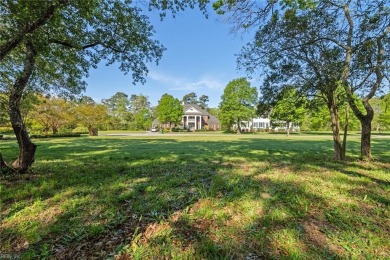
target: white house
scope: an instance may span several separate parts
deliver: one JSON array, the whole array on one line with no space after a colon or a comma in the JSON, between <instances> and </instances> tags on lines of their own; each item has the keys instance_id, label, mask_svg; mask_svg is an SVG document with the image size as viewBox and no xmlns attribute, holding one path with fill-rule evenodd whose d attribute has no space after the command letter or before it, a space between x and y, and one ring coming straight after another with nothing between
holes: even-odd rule
<instances>
[{"instance_id":1,"label":"white house","mask_svg":"<svg viewBox=\"0 0 390 260\"><path fill-rule=\"evenodd\" d=\"M184 129L195 130L203 129L216 130L220 130L220 123L218 119L196 104L183 104L183 108L182 125Z\"/></svg>"},{"instance_id":2,"label":"white house","mask_svg":"<svg viewBox=\"0 0 390 260\"><path fill-rule=\"evenodd\" d=\"M251 118L253 119L249 121L241 121L241 129L245 131L251 131L249 130L256 131L257 131L269 129L271 128L271 121L268 114L266 114L266 115L255 118Z\"/></svg>"},{"instance_id":3,"label":"white house","mask_svg":"<svg viewBox=\"0 0 390 260\"><path fill-rule=\"evenodd\" d=\"M264 115L256 118L253 118L249 121L241 121L241 130L246 131L263 131L270 130L278 132L276 131L286 131L287 127L287 123L284 121L277 120L273 120L273 124L272 125L271 120L268 113ZM290 125L290 129L293 131L299 131L299 125L292 123Z\"/></svg>"},{"instance_id":4,"label":"white house","mask_svg":"<svg viewBox=\"0 0 390 260\"><path fill-rule=\"evenodd\" d=\"M221 130L221 125L219 120L197 104L183 104L183 114L181 124L177 126L184 129L193 130L199 130L203 129L212 130ZM167 123L163 124L156 119L152 122L152 126L167 129L171 126Z\"/></svg>"}]
</instances>

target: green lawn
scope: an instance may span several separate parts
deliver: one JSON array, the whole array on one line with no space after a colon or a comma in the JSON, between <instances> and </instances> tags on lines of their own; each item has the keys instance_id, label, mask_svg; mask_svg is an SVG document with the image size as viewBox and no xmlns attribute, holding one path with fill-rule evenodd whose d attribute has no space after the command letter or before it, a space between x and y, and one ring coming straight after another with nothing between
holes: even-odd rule
<instances>
[{"instance_id":1,"label":"green lawn","mask_svg":"<svg viewBox=\"0 0 390 260\"><path fill-rule=\"evenodd\" d=\"M332 136L303 134L290 136L272 134L212 135L208 136L157 134L152 136L133 136L63 138L35 140L38 145L35 164L30 175L1 177L1 204L0 255L42 259L48 258L63 259L97 258L142 259L292 259L320 259L324 258L357 259L390 259L390 137L377 135L372 141L376 162L362 162L358 160L359 146L357 134L349 136L347 163L332 162ZM17 153L15 141L5 140L0 142L1 151L6 159L16 158Z\"/></svg>"}]
</instances>

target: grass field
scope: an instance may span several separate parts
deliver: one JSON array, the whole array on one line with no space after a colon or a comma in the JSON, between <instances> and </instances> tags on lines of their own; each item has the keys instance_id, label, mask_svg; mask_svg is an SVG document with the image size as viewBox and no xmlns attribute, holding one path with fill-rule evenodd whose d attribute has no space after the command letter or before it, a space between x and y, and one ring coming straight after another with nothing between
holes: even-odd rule
<instances>
[{"instance_id":1,"label":"grass field","mask_svg":"<svg viewBox=\"0 0 390 260\"><path fill-rule=\"evenodd\" d=\"M31 175L1 177L1 207L0 256L42 259L80 259L84 258L151 259L319 259L327 258L344 259L390 259L390 136L375 136L372 141L376 162L358 161L359 145L357 134L349 137L347 163L337 163L332 160L332 143L330 135L293 135L288 138L283 135L260 134L224 135L185 135L158 134L149 136L107 136L34 140L39 145ZM5 140L0 142L1 151L6 159L16 158L17 153L15 141Z\"/></svg>"}]
</instances>

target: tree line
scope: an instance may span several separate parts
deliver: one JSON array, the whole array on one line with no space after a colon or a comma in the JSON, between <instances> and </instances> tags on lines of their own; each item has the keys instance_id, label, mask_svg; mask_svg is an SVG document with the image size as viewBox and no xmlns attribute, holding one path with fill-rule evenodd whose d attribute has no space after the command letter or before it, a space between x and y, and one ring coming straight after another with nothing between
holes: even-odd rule
<instances>
[{"instance_id":1,"label":"tree line","mask_svg":"<svg viewBox=\"0 0 390 260\"><path fill-rule=\"evenodd\" d=\"M263 116L270 117L272 126L276 126L282 120L286 125L287 134L293 123L299 125L300 129L308 131L327 131L332 129L332 120L326 103L320 97L309 98L305 95L303 95L292 86L285 86L280 93L271 97L264 94L259 95L256 87L252 87L246 78L239 78L228 83L224 90L218 110L214 110L215 115L220 119L225 130L232 130L233 126L240 132L241 121L250 121L256 117ZM375 112L372 122L373 128L376 132L390 130L390 93L377 97L373 97L370 102ZM362 131L359 119L353 113L348 103L344 98L344 102L338 105L340 121L341 126L348 124L349 130L356 131Z\"/></svg>"},{"instance_id":2,"label":"tree line","mask_svg":"<svg viewBox=\"0 0 390 260\"><path fill-rule=\"evenodd\" d=\"M34 92L30 93L26 92L21 99L20 111L26 127L30 133L41 134L52 134L76 132L87 130L90 135L95 135L97 129L104 130L149 130L152 125L152 121L157 118L163 123L180 124L183 112L183 108L182 104L198 104L207 110L209 97L203 94L198 101L196 93L192 92L183 96L182 101L168 94L164 94L158 102L158 106L152 106L147 96L141 94L137 95L136 94L128 95L122 92L118 92L108 99L103 99L98 103L90 97L86 96L57 97ZM6 130L11 127L11 123L8 112L7 104L9 98L6 93L0 93L0 126Z\"/></svg>"}]
</instances>

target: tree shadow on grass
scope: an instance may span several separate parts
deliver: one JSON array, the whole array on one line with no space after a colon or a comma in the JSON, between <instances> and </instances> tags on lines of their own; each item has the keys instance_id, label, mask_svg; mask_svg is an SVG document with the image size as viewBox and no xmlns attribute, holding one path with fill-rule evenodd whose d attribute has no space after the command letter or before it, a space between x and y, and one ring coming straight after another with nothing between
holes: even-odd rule
<instances>
[{"instance_id":1,"label":"tree shadow on grass","mask_svg":"<svg viewBox=\"0 0 390 260\"><path fill-rule=\"evenodd\" d=\"M321 258L338 257L342 253L335 250L336 246L327 241L325 234L319 232L313 235L314 230L306 227L309 223L317 223L321 221L315 219L309 209L303 210L297 199L301 201L307 200L326 205L326 203L322 198L307 192L300 185L286 181L256 180L250 177L245 177L235 184L241 187L249 186L258 187L254 189L244 189L240 192L231 188L229 184L221 185L219 191L214 191L218 194L223 194L221 200L225 200L231 203L245 199L257 200L262 205L251 209L256 212L248 221L242 213L245 209L241 209L241 213L237 212L225 215L223 220L218 219L218 211L208 219L203 218L192 218L185 214L176 220L171 221L175 236L184 244L192 244L198 259L268 259L288 257L297 258ZM331 225L322 220L320 229Z\"/></svg>"},{"instance_id":2,"label":"tree shadow on grass","mask_svg":"<svg viewBox=\"0 0 390 260\"><path fill-rule=\"evenodd\" d=\"M2 180L3 220L1 235L2 250L43 258L45 254L59 258L72 258L107 257L124 247L123 256L127 252L133 256L139 254L145 258L161 255L171 259L176 251L201 258L237 258L256 257L276 258L292 256L309 258L314 257L345 257L345 252L331 238L346 226L355 231L343 214L317 191L309 189L310 177L321 183L327 178L320 176L322 168L334 171L337 164L331 163L331 141L318 141L254 139L243 139L231 141L199 141L168 139L92 139L63 139L53 142L41 142L39 160L33 170L35 177L27 181L13 181L11 177ZM136 243L135 249L125 247L131 242ZM353 182L356 176L349 176L348 181ZM295 180L294 175L303 177ZM169 233L161 233L165 228ZM373 196L382 196L376 192Z\"/></svg>"}]
</instances>

